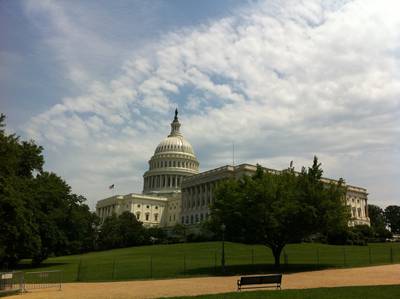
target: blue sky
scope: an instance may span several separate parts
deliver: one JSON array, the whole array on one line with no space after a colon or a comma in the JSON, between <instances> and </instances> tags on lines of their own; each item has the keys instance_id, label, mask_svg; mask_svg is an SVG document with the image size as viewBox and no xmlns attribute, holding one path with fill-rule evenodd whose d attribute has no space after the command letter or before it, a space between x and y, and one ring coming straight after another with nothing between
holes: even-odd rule
<instances>
[{"instance_id":1,"label":"blue sky","mask_svg":"<svg viewBox=\"0 0 400 299\"><path fill-rule=\"evenodd\" d=\"M381 205L399 204L400 146L400 22L398 1L316 1L183 1L0 1L0 110L6 114L8 129L26 138L32 138L45 147L46 169L61 175L72 187L74 192L85 195L92 209L96 200L110 195L107 187L114 183L118 193L141 192L142 175L158 142L168 134L175 107L179 107L183 133L193 145L202 171L231 163L231 147L235 143L237 163L259 163L271 168L284 169L292 159L297 168L310 164L314 153L321 159L326 176L334 178L344 177L348 183L368 188L370 203Z\"/></svg>"}]
</instances>

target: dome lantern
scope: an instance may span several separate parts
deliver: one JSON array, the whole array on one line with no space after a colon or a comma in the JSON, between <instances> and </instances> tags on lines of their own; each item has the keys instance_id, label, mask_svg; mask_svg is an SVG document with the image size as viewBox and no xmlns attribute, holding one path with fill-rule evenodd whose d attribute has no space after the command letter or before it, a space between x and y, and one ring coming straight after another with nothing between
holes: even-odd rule
<instances>
[{"instance_id":1,"label":"dome lantern","mask_svg":"<svg viewBox=\"0 0 400 299\"><path fill-rule=\"evenodd\" d=\"M147 194L152 193L162 194L174 192L180 192L182 180L186 177L198 173L198 169L199 163L194 153L193 148L189 142L184 138L180 131L180 127L181 125L178 119L178 111L176 108L174 118L171 124L171 132L166 138L159 143L153 155L149 161L149 170L144 173L144 180L143 193Z\"/></svg>"},{"instance_id":2,"label":"dome lantern","mask_svg":"<svg viewBox=\"0 0 400 299\"><path fill-rule=\"evenodd\" d=\"M171 124L171 132L169 136L168 134L168 137L175 136L182 136L180 132L180 128L181 124L179 123L178 116L178 109L175 109L175 115L174 119Z\"/></svg>"}]
</instances>

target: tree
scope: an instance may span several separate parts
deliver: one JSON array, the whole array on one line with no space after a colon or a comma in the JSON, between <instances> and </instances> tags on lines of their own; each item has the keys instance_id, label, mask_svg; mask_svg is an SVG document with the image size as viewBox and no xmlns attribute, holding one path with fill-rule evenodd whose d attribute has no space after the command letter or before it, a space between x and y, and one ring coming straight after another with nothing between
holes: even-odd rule
<instances>
[{"instance_id":1,"label":"tree","mask_svg":"<svg viewBox=\"0 0 400 299\"><path fill-rule=\"evenodd\" d=\"M368 214L370 219L371 227L374 233L374 239L377 241L384 241L392 236L391 232L387 230L386 225L385 213L383 209L378 206L369 203L368 208Z\"/></svg>"},{"instance_id":2,"label":"tree","mask_svg":"<svg viewBox=\"0 0 400 299\"><path fill-rule=\"evenodd\" d=\"M384 215L385 221L389 227L391 232L395 234L400 234L400 206L391 205L385 208Z\"/></svg>"},{"instance_id":3,"label":"tree","mask_svg":"<svg viewBox=\"0 0 400 299\"><path fill-rule=\"evenodd\" d=\"M149 243L149 235L143 226L141 221L140 223L133 214L127 211L120 214L122 215L117 216L114 214L111 216L106 218L102 225L100 230L98 243L101 249L108 249L125 247L141 245Z\"/></svg>"},{"instance_id":4,"label":"tree","mask_svg":"<svg viewBox=\"0 0 400 299\"><path fill-rule=\"evenodd\" d=\"M378 206L371 204L369 204L368 207L368 213L370 220L371 227L378 228L384 228L385 226L385 217L384 210Z\"/></svg>"},{"instance_id":5,"label":"tree","mask_svg":"<svg viewBox=\"0 0 400 299\"><path fill-rule=\"evenodd\" d=\"M220 183L215 192L215 202L211 208L211 222L216 231L220 228L222 223L226 226L226 236L228 240L249 243L260 243L270 247L275 260L275 266L279 266L281 253L285 245L291 242L296 242L314 233L321 232L325 233L334 229L347 227L347 222L349 218L349 212L342 202L345 194L344 181L340 180L334 184L327 184L322 182L322 170L316 156L312 166L307 171L304 167L301 172L296 174L292 168L276 173L267 172L258 164L256 174L251 177L245 176L239 180L227 180Z\"/></svg>"},{"instance_id":6,"label":"tree","mask_svg":"<svg viewBox=\"0 0 400 299\"><path fill-rule=\"evenodd\" d=\"M32 263L37 264L52 254L64 254L75 253L93 249L93 240L95 236L97 217L89 211L88 206L84 204L85 198L72 193L68 184L55 174L43 171L44 159L42 154L43 148L32 141L21 141L15 134L7 135L4 129L5 116L1 113L0 120L0 267L12 267L22 258L32 258Z\"/></svg>"}]
</instances>

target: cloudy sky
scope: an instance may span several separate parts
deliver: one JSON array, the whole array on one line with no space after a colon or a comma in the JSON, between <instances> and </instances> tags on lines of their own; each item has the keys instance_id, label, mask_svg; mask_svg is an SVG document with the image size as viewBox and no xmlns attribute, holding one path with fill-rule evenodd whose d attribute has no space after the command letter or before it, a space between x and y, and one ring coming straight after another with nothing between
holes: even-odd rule
<instances>
[{"instance_id":1,"label":"cloudy sky","mask_svg":"<svg viewBox=\"0 0 400 299\"><path fill-rule=\"evenodd\" d=\"M45 148L46 169L62 176L72 187L74 192L85 195L92 209L97 199L111 195L108 186L114 183L118 193L141 192L143 173L156 146L169 132L174 109L179 107L183 134L194 146L202 171L232 163L232 143L235 143L236 163L260 163L266 167L282 169L293 159L296 169L309 164L315 154L322 161L325 176L335 178L343 177L348 183L368 188L370 202L382 206L400 203L400 2L396 0L306 1L173 0L133 1L0 1L0 111L6 113L8 130L35 140Z\"/></svg>"}]
</instances>

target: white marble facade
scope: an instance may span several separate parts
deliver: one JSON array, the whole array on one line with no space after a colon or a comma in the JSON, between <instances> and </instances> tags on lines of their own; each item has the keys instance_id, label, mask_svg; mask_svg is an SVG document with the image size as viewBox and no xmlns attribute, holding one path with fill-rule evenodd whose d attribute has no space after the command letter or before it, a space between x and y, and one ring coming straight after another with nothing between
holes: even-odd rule
<instances>
[{"instance_id":1,"label":"white marble facade","mask_svg":"<svg viewBox=\"0 0 400 299\"><path fill-rule=\"evenodd\" d=\"M244 175L252 175L256 169L256 165L244 164L233 166L228 165L207 171L199 173L199 165L193 149L189 142L184 138L180 131L180 125L176 109L174 119L171 125L171 132L157 147L149 162L149 168L143 175L144 181L142 194L115 195L97 202L96 211L102 220L114 213L118 215L125 211L130 211L147 226L171 227L179 223L186 225L196 225L209 217L209 207L213 200L213 191L218 181L232 177L239 178ZM345 204L349 206L351 214L350 226L365 224L369 225L367 192L365 188L348 185ZM323 178L327 183L336 181L331 179ZM270 172L280 172L277 170L264 168Z\"/></svg>"}]
</instances>

